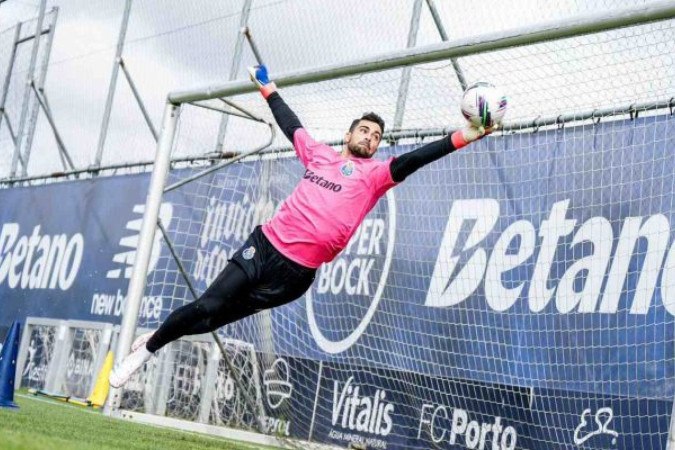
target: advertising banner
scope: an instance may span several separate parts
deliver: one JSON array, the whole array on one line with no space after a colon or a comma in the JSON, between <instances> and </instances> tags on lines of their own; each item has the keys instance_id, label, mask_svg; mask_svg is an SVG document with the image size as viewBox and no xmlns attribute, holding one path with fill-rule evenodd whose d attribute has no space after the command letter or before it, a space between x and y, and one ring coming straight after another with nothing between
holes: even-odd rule
<instances>
[{"instance_id":1,"label":"advertising banner","mask_svg":"<svg viewBox=\"0 0 675 450\"><path fill-rule=\"evenodd\" d=\"M263 336L244 324L227 327L225 333L261 348L264 342L274 342L273 353L290 359L266 367L278 376L284 365L308 378L315 371L322 374L318 384L318 404L292 406L321 409L314 425L288 423L290 436L311 435L340 445L357 436L374 448L423 448L431 440L441 448L516 448L543 448L562 439L572 448L664 448L675 387L675 232L674 116L662 115L490 138L422 168L382 198L337 259L319 268L315 282L304 298L270 312L269 328ZM0 190L0 328L27 316L118 322L125 303L150 174ZM176 243L197 290L203 292L255 225L268 219L304 174L297 159L240 163L164 196L160 216ZM140 325L154 327L174 308L192 300L158 232L147 278L152 281L141 304ZM268 404L270 427L285 430L282 417ZM401 155L412 146L382 148L378 157ZM293 367L293 360L319 362L323 367ZM272 405L286 394L279 390ZM561 437L560 429L573 431Z\"/></svg>"}]
</instances>

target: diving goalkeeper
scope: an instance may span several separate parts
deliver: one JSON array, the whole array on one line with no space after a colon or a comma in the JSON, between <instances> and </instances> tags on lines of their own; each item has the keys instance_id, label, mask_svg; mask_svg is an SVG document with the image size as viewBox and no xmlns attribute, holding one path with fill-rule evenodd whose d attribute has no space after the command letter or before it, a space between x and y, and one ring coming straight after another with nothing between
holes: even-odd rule
<instances>
[{"instance_id":1,"label":"diving goalkeeper","mask_svg":"<svg viewBox=\"0 0 675 450\"><path fill-rule=\"evenodd\" d=\"M375 113L367 113L352 122L344 137L344 145L340 154L313 139L277 91L274 83L269 80L266 67L262 65L250 68L251 78L259 87L270 108L279 127L291 142L305 170L301 180L270 221L256 228L214 281L198 299L173 311L156 331L140 336L132 345L130 354L110 373L110 386L121 387L156 352L167 344L183 336L210 332L265 309L281 306L302 296L310 287L321 264L332 261L346 245L366 215L386 192L423 166L451 153L484 136L486 129L469 126L408 153L382 161L372 158L381 142L385 122Z\"/></svg>"}]
</instances>

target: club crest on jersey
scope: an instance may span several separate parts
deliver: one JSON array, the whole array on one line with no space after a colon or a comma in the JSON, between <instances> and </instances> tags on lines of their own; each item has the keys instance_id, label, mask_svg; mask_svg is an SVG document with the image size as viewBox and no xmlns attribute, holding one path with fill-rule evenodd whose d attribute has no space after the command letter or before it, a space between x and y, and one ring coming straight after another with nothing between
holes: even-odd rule
<instances>
[{"instance_id":1,"label":"club crest on jersey","mask_svg":"<svg viewBox=\"0 0 675 450\"><path fill-rule=\"evenodd\" d=\"M254 246L250 246L243 251L242 255L244 259L249 260L253 258L255 254L256 250Z\"/></svg>"},{"instance_id":2,"label":"club crest on jersey","mask_svg":"<svg viewBox=\"0 0 675 450\"><path fill-rule=\"evenodd\" d=\"M354 170L354 165L352 161L348 161L342 166L341 166L340 170L343 176L347 176L345 177L351 176Z\"/></svg>"}]
</instances>

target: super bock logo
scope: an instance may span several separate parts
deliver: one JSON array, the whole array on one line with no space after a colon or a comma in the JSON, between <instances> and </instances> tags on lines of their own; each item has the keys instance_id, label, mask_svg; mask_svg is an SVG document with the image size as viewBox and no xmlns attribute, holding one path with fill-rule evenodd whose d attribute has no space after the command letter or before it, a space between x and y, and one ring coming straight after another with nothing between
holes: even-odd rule
<instances>
[{"instance_id":1,"label":"super bock logo","mask_svg":"<svg viewBox=\"0 0 675 450\"><path fill-rule=\"evenodd\" d=\"M372 319L382 298L392 258L395 237L396 219L396 206L393 191L389 191L386 196L386 201L379 201L354 234L345 249L330 263L322 265L318 271L315 282L306 295L306 306L310 330L318 346L327 353L340 353L350 348L365 331Z\"/></svg>"}]
</instances>

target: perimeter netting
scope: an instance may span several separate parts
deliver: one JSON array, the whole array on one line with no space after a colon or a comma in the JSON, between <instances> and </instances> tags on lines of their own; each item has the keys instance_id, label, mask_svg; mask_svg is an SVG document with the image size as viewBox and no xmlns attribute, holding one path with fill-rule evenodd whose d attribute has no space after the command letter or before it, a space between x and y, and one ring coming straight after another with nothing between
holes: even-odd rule
<instances>
[{"instance_id":1,"label":"perimeter netting","mask_svg":"<svg viewBox=\"0 0 675 450\"><path fill-rule=\"evenodd\" d=\"M632 114L538 128L536 118L668 101L675 92L675 34L672 20L658 23L460 59L469 80L483 78L503 87L512 100L508 121L536 125L491 137L424 168L383 197L336 260L319 268L315 282L303 299L223 327L218 333L226 350L224 357L210 337L195 337L171 344L126 393L123 407L204 422L259 430L280 436L340 445L357 442L372 448L555 448L574 445L581 448L663 448L669 427L673 395L673 316L675 312L674 188L672 111L634 109ZM204 291L255 227L268 220L302 177L304 169L292 152L281 150L237 162L165 194L161 216L174 251L198 294ZM282 95L316 139L339 140L353 118L372 109L393 123L402 68L283 89ZM412 66L410 90L401 127L421 131L463 124L457 106L462 91L449 62ZM155 329L170 311L193 300L191 291L164 240L153 258L146 296L160 300L161 307L142 309L138 327ZM173 155L210 150L220 119L219 115L184 104ZM267 142L270 128L235 117L228 122L226 143L237 153ZM264 100L253 94L231 99L255 114L272 121ZM418 146L421 138L383 144L378 157L397 156ZM201 168L184 168L170 173L169 185L196 174ZM636 48L617 58L617 49Z\"/></svg>"}]
</instances>

